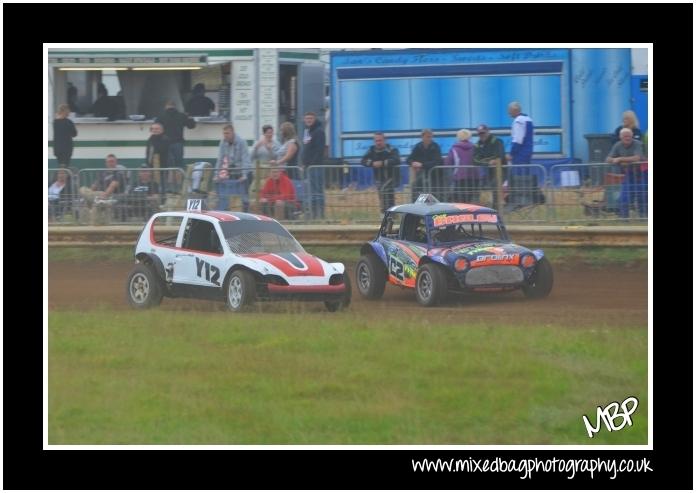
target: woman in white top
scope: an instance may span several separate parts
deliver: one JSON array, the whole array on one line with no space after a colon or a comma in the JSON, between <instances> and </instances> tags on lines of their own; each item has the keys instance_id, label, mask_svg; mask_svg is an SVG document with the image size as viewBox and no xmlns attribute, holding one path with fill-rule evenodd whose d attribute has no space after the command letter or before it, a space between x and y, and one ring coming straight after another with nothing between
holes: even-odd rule
<instances>
[{"instance_id":1,"label":"woman in white top","mask_svg":"<svg viewBox=\"0 0 696 493\"><path fill-rule=\"evenodd\" d=\"M277 158L279 149L281 147L277 140L273 139L274 131L272 125L264 125L262 128L263 135L254 146L251 155L251 159L254 160L258 159L262 162L268 162Z\"/></svg>"}]
</instances>

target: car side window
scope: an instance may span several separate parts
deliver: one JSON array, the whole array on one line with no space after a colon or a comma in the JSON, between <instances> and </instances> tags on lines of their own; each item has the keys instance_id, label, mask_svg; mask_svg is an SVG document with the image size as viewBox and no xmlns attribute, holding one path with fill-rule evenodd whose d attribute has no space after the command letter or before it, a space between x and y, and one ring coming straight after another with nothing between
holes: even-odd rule
<instances>
[{"instance_id":1,"label":"car side window","mask_svg":"<svg viewBox=\"0 0 696 493\"><path fill-rule=\"evenodd\" d=\"M427 236L425 224L425 218L422 216L414 214L407 214L403 222L402 237L405 240L420 243L427 243Z\"/></svg>"},{"instance_id":2,"label":"car side window","mask_svg":"<svg viewBox=\"0 0 696 493\"><path fill-rule=\"evenodd\" d=\"M218 234L212 222L189 218L186 225L182 243L182 247L188 249L217 254L223 253Z\"/></svg>"},{"instance_id":3,"label":"car side window","mask_svg":"<svg viewBox=\"0 0 696 493\"><path fill-rule=\"evenodd\" d=\"M399 235L401 227L401 223L404 215L403 213L388 213L380 231L380 235L392 239L399 239Z\"/></svg>"},{"instance_id":4,"label":"car side window","mask_svg":"<svg viewBox=\"0 0 696 493\"><path fill-rule=\"evenodd\" d=\"M151 225L152 235L155 244L174 247L176 243L180 227L183 220L183 217L161 216L156 218Z\"/></svg>"}]
</instances>

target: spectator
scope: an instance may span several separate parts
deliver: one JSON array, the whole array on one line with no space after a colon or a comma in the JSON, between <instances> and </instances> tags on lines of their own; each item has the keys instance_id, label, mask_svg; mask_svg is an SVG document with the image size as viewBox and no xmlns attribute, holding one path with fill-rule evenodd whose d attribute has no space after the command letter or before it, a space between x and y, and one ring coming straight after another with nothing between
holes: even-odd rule
<instances>
[{"instance_id":1,"label":"spectator","mask_svg":"<svg viewBox=\"0 0 696 493\"><path fill-rule=\"evenodd\" d=\"M197 83L193 88L191 97L185 107L186 113L191 116L210 116L211 111L215 111L215 104L211 99L205 96L205 85L202 83Z\"/></svg>"},{"instance_id":2,"label":"spectator","mask_svg":"<svg viewBox=\"0 0 696 493\"><path fill-rule=\"evenodd\" d=\"M474 147L470 140L472 134L469 130L463 129L457 132L457 137L458 141L451 148L445 160L446 165L455 167L452 177L452 185L453 189L452 198L455 202L468 203L476 203L479 201L481 174L481 167L473 167L474 151Z\"/></svg>"},{"instance_id":3,"label":"spectator","mask_svg":"<svg viewBox=\"0 0 696 493\"><path fill-rule=\"evenodd\" d=\"M149 168L147 164L142 164L138 172L137 183L130 192L129 200L131 205L133 205L139 216L143 217L145 220L158 210L160 204L164 197L160 195L160 188L158 183L153 177L153 170Z\"/></svg>"},{"instance_id":4,"label":"spectator","mask_svg":"<svg viewBox=\"0 0 696 493\"><path fill-rule=\"evenodd\" d=\"M508 106L508 113L513 119L511 132L512 136L512 141L510 155L506 158L513 165L526 165L531 164L533 149L534 127L532 119L521 111L521 105L517 102L511 102Z\"/></svg>"},{"instance_id":5,"label":"spectator","mask_svg":"<svg viewBox=\"0 0 696 493\"><path fill-rule=\"evenodd\" d=\"M97 90L97 100L93 103L92 112L95 117L106 117L111 121L115 120L115 115L116 111L113 100L109 97L107 88L103 83L99 83Z\"/></svg>"},{"instance_id":6,"label":"spectator","mask_svg":"<svg viewBox=\"0 0 696 493\"><path fill-rule=\"evenodd\" d=\"M162 123L153 123L150 127L150 136L146 145L146 167L155 168L154 180L158 185L162 183L167 183L167 179L166 172L157 171L160 168L167 168L169 156L169 140L164 134L164 129ZM164 172L164 177L160 174Z\"/></svg>"},{"instance_id":7,"label":"spectator","mask_svg":"<svg viewBox=\"0 0 696 493\"><path fill-rule=\"evenodd\" d=\"M70 179L66 170L61 169L56 171L53 180L48 189L48 213L49 221L54 220L61 220L65 211L69 207L70 197Z\"/></svg>"},{"instance_id":8,"label":"spectator","mask_svg":"<svg viewBox=\"0 0 696 493\"><path fill-rule=\"evenodd\" d=\"M276 166L296 167L298 162L299 152L299 144L297 141L297 135L293 124L289 122L284 122L280 127L281 138L283 143L279 148L277 152L278 159L269 161L271 165ZM294 175L296 170L292 169L287 171L290 178Z\"/></svg>"},{"instance_id":9,"label":"spectator","mask_svg":"<svg viewBox=\"0 0 696 493\"><path fill-rule=\"evenodd\" d=\"M62 104L58 106L56 115L53 122L53 137L54 143L53 147L55 156L58 162L59 167L69 167L73 150L73 137L76 137L78 133L74 124L68 117L71 108L66 104Z\"/></svg>"},{"instance_id":10,"label":"spectator","mask_svg":"<svg viewBox=\"0 0 696 493\"><path fill-rule=\"evenodd\" d=\"M261 191L261 196L260 201L265 215L272 215L279 219L291 219L296 208L296 199L294 186L292 182L283 171L278 168L271 169L271 174Z\"/></svg>"},{"instance_id":11,"label":"spectator","mask_svg":"<svg viewBox=\"0 0 696 493\"><path fill-rule=\"evenodd\" d=\"M184 128L193 129L196 125L195 121L185 114L178 111L173 101L170 100L165 103L165 110L163 114L154 120L155 122L163 124L164 134L169 140L169 152L168 163L169 167L175 167L184 169ZM174 184L170 178L170 190L173 191ZM177 176L172 173L172 177Z\"/></svg>"},{"instance_id":12,"label":"spectator","mask_svg":"<svg viewBox=\"0 0 696 493\"><path fill-rule=\"evenodd\" d=\"M274 138L274 128L270 125L264 125L262 128L263 135L256 143L252 149L251 160L259 160L264 163L266 163L277 158L280 145Z\"/></svg>"},{"instance_id":13,"label":"spectator","mask_svg":"<svg viewBox=\"0 0 696 493\"><path fill-rule=\"evenodd\" d=\"M76 114L76 115L81 113L77 104L78 94L78 89L72 83L68 82L67 97L68 105L71 112Z\"/></svg>"},{"instance_id":14,"label":"spectator","mask_svg":"<svg viewBox=\"0 0 696 493\"><path fill-rule=\"evenodd\" d=\"M400 155L398 149L386 143L385 135L381 132L374 133L374 143L363 157L361 163L365 166L373 168L374 179L378 192L380 203L382 213L394 206L394 190L395 186L399 181L399 173Z\"/></svg>"},{"instance_id":15,"label":"spectator","mask_svg":"<svg viewBox=\"0 0 696 493\"><path fill-rule=\"evenodd\" d=\"M245 140L236 134L233 125L228 124L223 127L223 138L220 142L218 159L216 165L216 173L215 178L218 200L217 209L222 210L229 210L230 196L237 195L241 197L243 210L246 213L249 209L248 182L253 179L250 157Z\"/></svg>"},{"instance_id":16,"label":"spectator","mask_svg":"<svg viewBox=\"0 0 696 493\"><path fill-rule=\"evenodd\" d=\"M506 168L501 168L501 172L500 181L498 181L497 174L497 166L507 166L505 151L503 142L490 132L489 127L485 124L481 124L477 127L478 141L474 150L474 164L485 167L483 175L487 185L492 191L492 208L498 207L498 189L506 178Z\"/></svg>"},{"instance_id":17,"label":"spectator","mask_svg":"<svg viewBox=\"0 0 696 493\"><path fill-rule=\"evenodd\" d=\"M433 184L430 186L436 190L443 186L441 178L442 170L440 169L430 172L434 167L442 165L442 152L438 143L433 141L433 131L425 128L422 132L422 141L415 145L407 159L407 162L413 171L414 177L412 188L412 200L415 201L420 193L425 192L425 185L428 177L433 177Z\"/></svg>"},{"instance_id":18,"label":"spectator","mask_svg":"<svg viewBox=\"0 0 696 493\"><path fill-rule=\"evenodd\" d=\"M613 143L616 143L620 141L620 133L623 128L628 128L632 130L632 138L640 142L642 138L642 133L639 127L639 121L634 111L628 110L623 112L622 116L623 124L617 127L614 132L614 138Z\"/></svg>"},{"instance_id":19,"label":"spectator","mask_svg":"<svg viewBox=\"0 0 696 493\"><path fill-rule=\"evenodd\" d=\"M305 169L311 166L322 166L326 140L324 132L321 127L321 123L317 120L315 112L310 112L305 113L304 118L305 129L303 139L302 164ZM324 218L324 168L313 168L308 174L308 178L310 182L310 208L312 218Z\"/></svg>"},{"instance_id":20,"label":"spectator","mask_svg":"<svg viewBox=\"0 0 696 493\"><path fill-rule=\"evenodd\" d=\"M106 170L100 173L98 178L93 183L90 187L82 186L79 191L81 196L83 197L94 213L96 208L105 208L109 211L116 201L114 195L125 193L126 185L126 168L118 163L117 157L113 154L109 154L105 160ZM92 215L92 222L97 223L97 213Z\"/></svg>"},{"instance_id":21,"label":"spectator","mask_svg":"<svg viewBox=\"0 0 696 493\"><path fill-rule=\"evenodd\" d=\"M114 111L113 118L115 120L126 120L126 107L125 100L121 89L117 94L117 95L112 98L112 102Z\"/></svg>"},{"instance_id":22,"label":"spectator","mask_svg":"<svg viewBox=\"0 0 696 493\"><path fill-rule=\"evenodd\" d=\"M622 218L629 218L629 209L635 200L637 204L640 217L647 217L647 168L642 172L640 163L643 159L642 144L633 138L633 128L622 128L620 132L620 141L614 144L606 160L608 163L621 165L624 174L619 201L619 213Z\"/></svg>"}]
</instances>

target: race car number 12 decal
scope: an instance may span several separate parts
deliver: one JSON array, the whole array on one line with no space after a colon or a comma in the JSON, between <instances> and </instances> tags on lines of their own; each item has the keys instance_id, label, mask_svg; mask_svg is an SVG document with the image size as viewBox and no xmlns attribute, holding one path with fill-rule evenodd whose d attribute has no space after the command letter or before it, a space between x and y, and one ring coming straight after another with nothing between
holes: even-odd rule
<instances>
[{"instance_id":1,"label":"race car number 12 decal","mask_svg":"<svg viewBox=\"0 0 696 493\"><path fill-rule=\"evenodd\" d=\"M393 256L390 256L390 266L389 268L390 274L394 275L398 280L403 281L404 279L404 270L403 263Z\"/></svg>"},{"instance_id":2,"label":"race car number 12 decal","mask_svg":"<svg viewBox=\"0 0 696 493\"><path fill-rule=\"evenodd\" d=\"M220 276L220 272L219 268L197 257L196 258L197 276L203 279L203 270L205 267L205 279L210 282L216 285L216 286L220 286L219 278Z\"/></svg>"}]
</instances>

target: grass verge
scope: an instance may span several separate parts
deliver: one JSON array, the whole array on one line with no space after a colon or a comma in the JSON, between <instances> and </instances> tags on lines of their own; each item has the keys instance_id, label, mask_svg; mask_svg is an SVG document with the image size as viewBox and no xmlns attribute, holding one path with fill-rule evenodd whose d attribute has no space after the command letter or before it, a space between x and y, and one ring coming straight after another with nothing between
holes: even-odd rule
<instances>
[{"instance_id":1,"label":"grass verge","mask_svg":"<svg viewBox=\"0 0 696 493\"><path fill-rule=\"evenodd\" d=\"M306 314L301 325L294 314L236 315L213 313L178 313L154 310L149 312L107 311L80 312L52 311L49 315L49 444L626 444L647 444L647 332L646 328L568 329L561 327L506 327L464 324L448 325L421 319L355 317L339 314ZM589 440L581 416L587 413L595 423L595 408L630 396L641 399L631 426L615 433L604 429Z\"/></svg>"}]
</instances>

